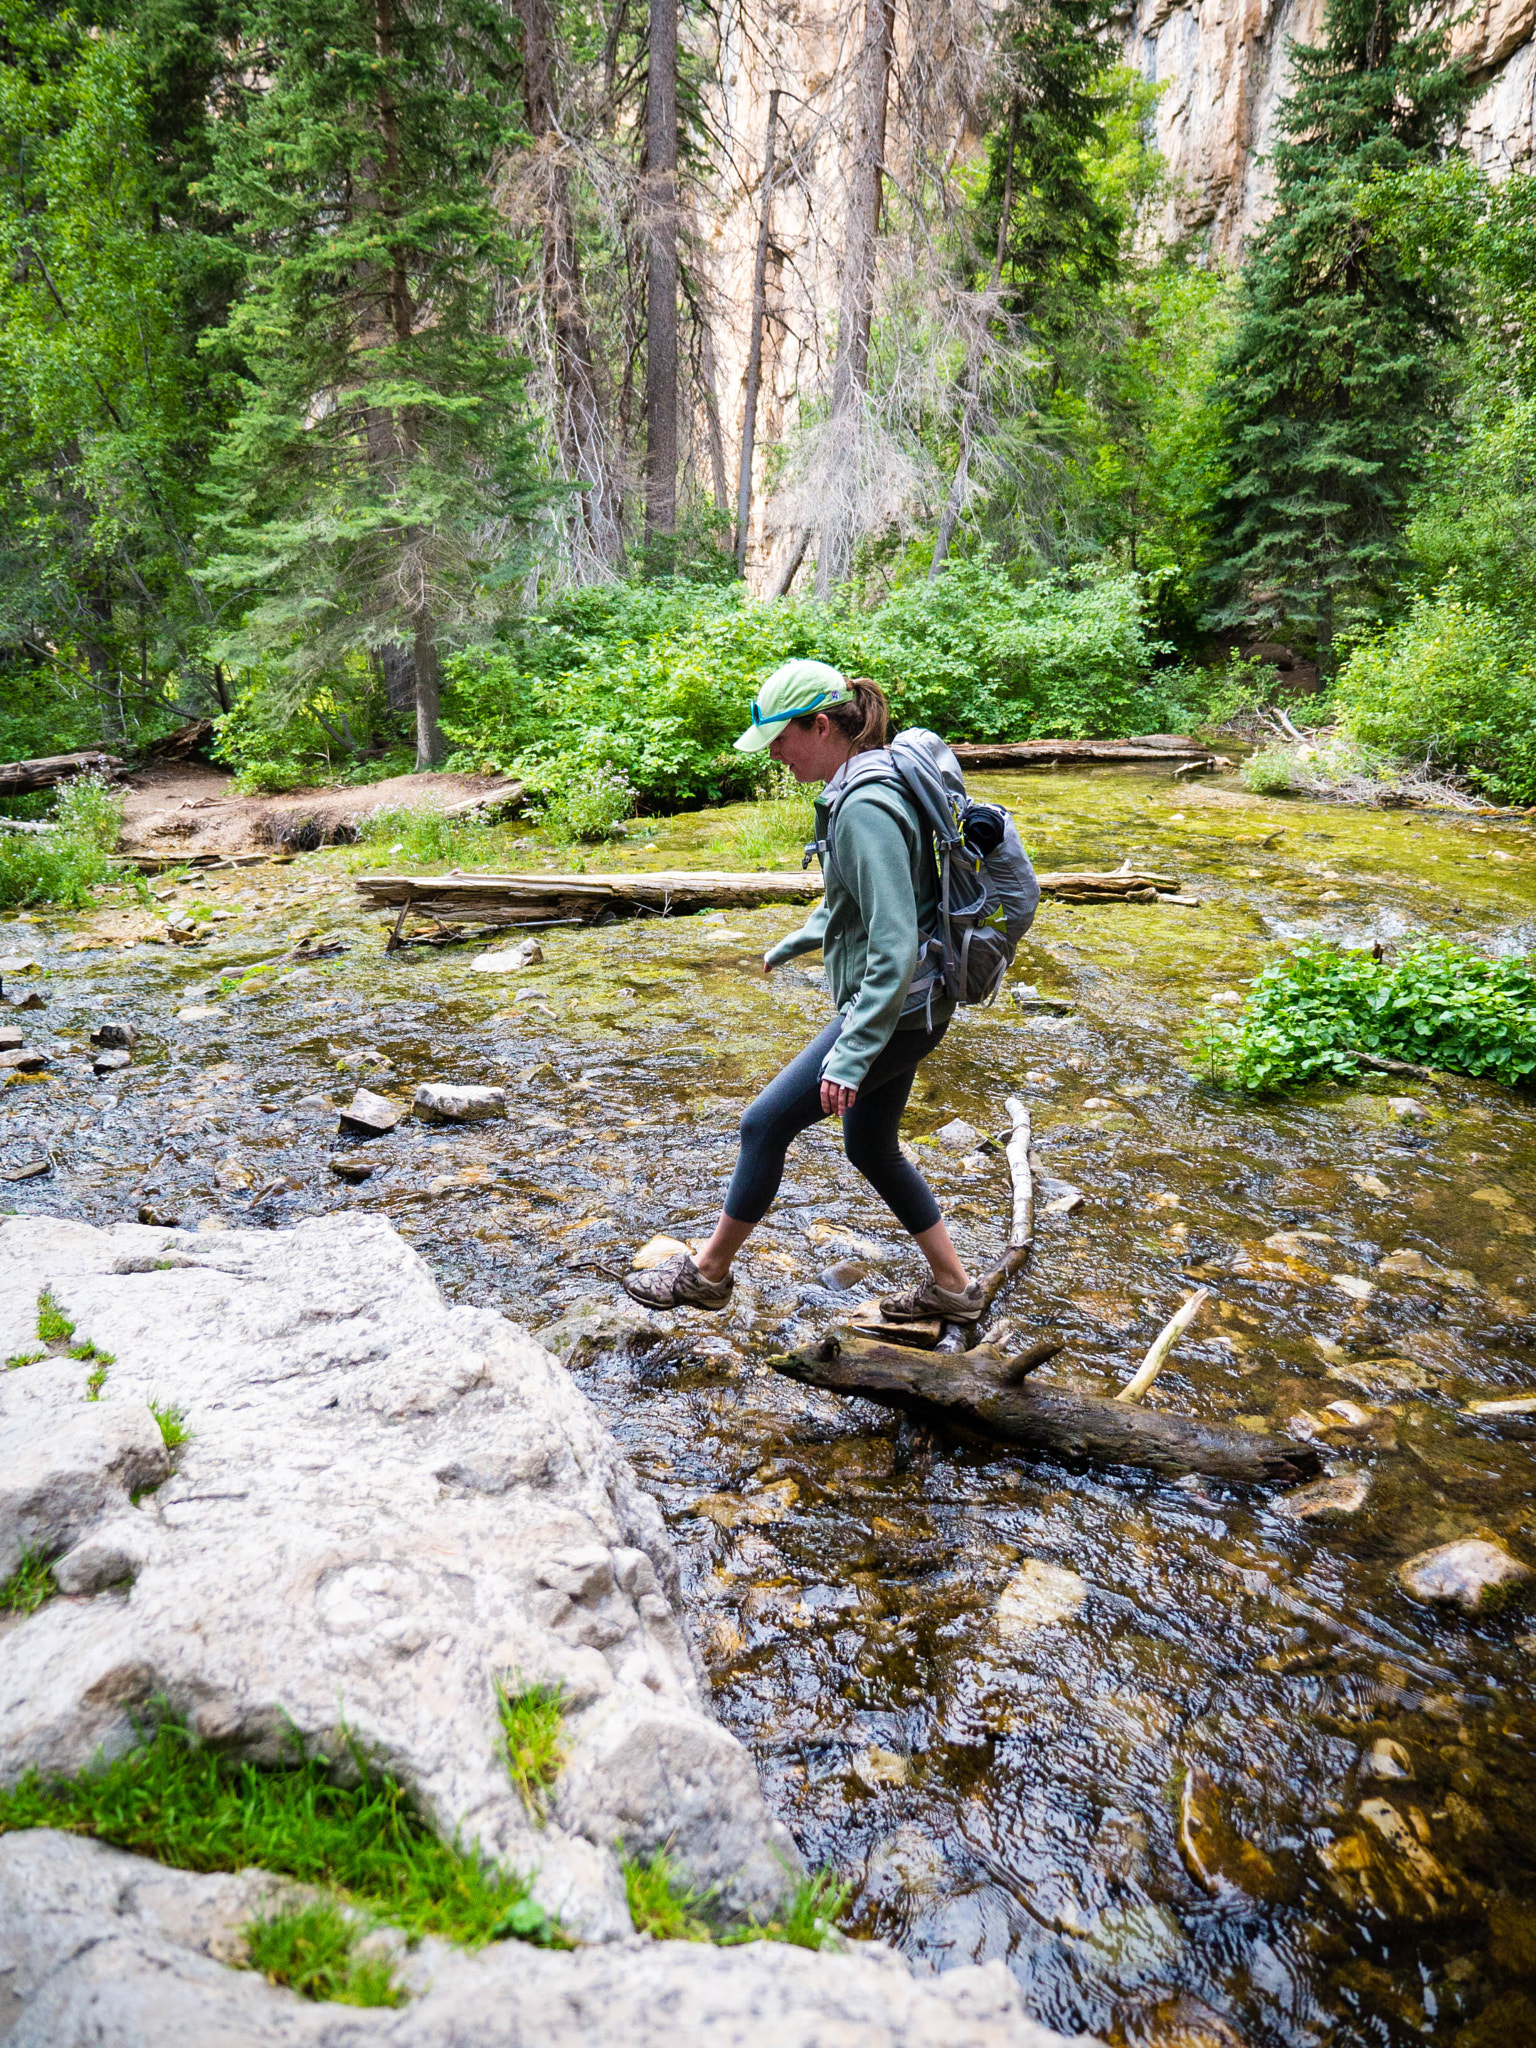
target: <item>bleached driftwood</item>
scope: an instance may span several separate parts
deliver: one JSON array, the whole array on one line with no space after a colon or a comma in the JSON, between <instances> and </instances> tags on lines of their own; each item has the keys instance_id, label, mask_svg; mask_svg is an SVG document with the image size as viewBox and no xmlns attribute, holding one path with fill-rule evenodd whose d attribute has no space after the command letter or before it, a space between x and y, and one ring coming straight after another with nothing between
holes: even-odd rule
<instances>
[{"instance_id":1,"label":"bleached driftwood","mask_svg":"<svg viewBox=\"0 0 1536 2048\"><path fill-rule=\"evenodd\" d=\"M1190 1325L1209 1296L1210 1289L1200 1288L1183 1305L1167 1323L1154 1340L1138 1370L1114 1398L1121 1403L1138 1402L1163 1368L1178 1338Z\"/></svg>"}]
</instances>

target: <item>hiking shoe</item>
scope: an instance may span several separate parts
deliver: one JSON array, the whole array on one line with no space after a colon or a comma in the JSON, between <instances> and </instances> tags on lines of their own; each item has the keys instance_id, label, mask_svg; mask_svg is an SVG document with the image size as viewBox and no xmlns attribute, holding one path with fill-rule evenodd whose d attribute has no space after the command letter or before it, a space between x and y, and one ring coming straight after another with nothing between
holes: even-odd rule
<instances>
[{"instance_id":1,"label":"hiking shoe","mask_svg":"<svg viewBox=\"0 0 1536 2048\"><path fill-rule=\"evenodd\" d=\"M930 1276L918 1287L902 1294L881 1298L880 1309L883 1317L890 1322L914 1322L936 1318L969 1323L977 1323L987 1306L980 1281L972 1280L962 1293L944 1289Z\"/></svg>"},{"instance_id":2,"label":"hiking shoe","mask_svg":"<svg viewBox=\"0 0 1536 2048\"><path fill-rule=\"evenodd\" d=\"M721 1310L730 1299L734 1283L731 1274L719 1281L709 1280L701 1273L689 1253L679 1252L651 1270L628 1273L621 1284L632 1299L650 1308L669 1308L685 1305L712 1311Z\"/></svg>"}]
</instances>

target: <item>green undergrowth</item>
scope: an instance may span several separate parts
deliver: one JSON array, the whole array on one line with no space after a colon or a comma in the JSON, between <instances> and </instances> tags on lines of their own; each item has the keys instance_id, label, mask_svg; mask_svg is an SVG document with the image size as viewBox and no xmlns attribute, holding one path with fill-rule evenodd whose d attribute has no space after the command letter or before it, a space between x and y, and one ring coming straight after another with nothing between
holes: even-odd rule
<instances>
[{"instance_id":1,"label":"green undergrowth","mask_svg":"<svg viewBox=\"0 0 1536 2048\"><path fill-rule=\"evenodd\" d=\"M49 1289L40 1291L37 1302L37 1336L44 1343L66 1343L74 1336L75 1325L66 1317Z\"/></svg>"},{"instance_id":2,"label":"green undergrowth","mask_svg":"<svg viewBox=\"0 0 1536 2048\"><path fill-rule=\"evenodd\" d=\"M51 816L56 829L44 835L0 835L0 909L50 902L68 908L84 908L90 903L94 889L114 876L110 856L121 828L122 802L113 787L101 776L83 775L60 787Z\"/></svg>"},{"instance_id":3,"label":"green undergrowth","mask_svg":"<svg viewBox=\"0 0 1536 2048\"><path fill-rule=\"evenodd\" d=\"M393 1967L387 1958L357 1955L357 1947L367 1931L332 1901L320 1901L284 1907L248 1923L243 1930L250 1967L269 1980L311 1999L360 2007L397 2007L406 2003L407 1994L394 1980Z\"/></svg>"},{"instance_id":4,"label":"green undergrowth","mask_svg":"<svg viewBox=\"0 0 1536 2048\"><path fill-rule=\"evenodd\" d=\"M547 1814L547 1791L565 1762L564 1691L559 1685L535 1684L509 1694L499 1678L496 1682L498 1711L503 1733L503 1753L512 1782L531 1818L541 1824Z\"/></svg>"},{"instance_id":5,"label":"green undergrowth","mask_svg":"<svg viewBox=\"0 0 1536 2048\"><path fill-rule=\"evenodd\" d=\"M716 1890L691 1885L668 1850L660 1849L648 1856L622 1860L628 1906L637 1931L656 1940L682 1940L730 1946L767 1940L818 1950L836 1938L838 1922L852 1891L826 1868L799 1880L779 1913L767 1921L725 1926L718 1920Z\"/></svg>"},{"instance_id":6,"label":"green undergrowth","mask_svg":"<svg viewBox=\"0 0 1536 2048\"><path fill-rule=\"evenodd\" d=\"M23 1548L18 1565L9 1578L0 1583L0 1611L23 1615L32 1613L57 1592L50 1563L37 1553Z\"/></svg>"},{"instance_id":7,"label":"green undergrowth","mask_svg":"<svg viewBox=\"0 0 1536 2048\"><path fill-rule=\"evenodd\" d=\"M94 1837L134 1853L192 1871L234 1871L253 1866L325 1888L415 1937L433 1933L472 1948L510 1936L563 1947L560 1927L530 1899L528 1882L438 1837L413 1809L404 1788L349 1739L338 1758L296 1756L291 1765L261 1766L196 1745L179 1723L165 1720L137 1748L76 1778L45 1779L35 1770L0 1796L0 1833L42 1826ZM336 1762L352 1783L337 1783Z\"/></svg>"},{"instance_id":8,"label":"green undergrowth","mask_svg":"<svg viewBox=\"0 0 1536 2048\"><path fill-rule=\"evenodd\" d=\"M174 1451L193 1441L193 1433L186 1428L184 1410L152 1399L148 1405L161 1433L165 1448L169 1451Z\"/></svg>"},{"instance_id":9,"label":"green undergrowth","mask_svg":"<svg viewBox=\"0 0 1536 2048\"><path fill-rule=\"evenodd\" d=\"M1404 949L1391 961L1313 941L1265 970L1253 984L1243 1012L1231 1021L1204 1021L1190 1037L1188 1046L1207 1079L1253 1092L1322 1080L1357 1080L1361 1053L1515 1085L1536 1076L1536 980L1528 956L1490 959L1449 941L1429 940Z\"/></svg>"}]
</instances>

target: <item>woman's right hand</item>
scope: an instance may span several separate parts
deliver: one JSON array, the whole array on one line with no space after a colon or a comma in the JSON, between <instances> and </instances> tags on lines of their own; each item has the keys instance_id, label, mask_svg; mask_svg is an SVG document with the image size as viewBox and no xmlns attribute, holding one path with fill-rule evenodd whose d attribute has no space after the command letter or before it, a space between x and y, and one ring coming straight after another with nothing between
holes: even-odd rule
<instances>
[{"instance_id":1,"label":"woman's right hand","mask_svg":"<svg viewBox=\"0 0 1536 2048\"><path fill-rule=\"evenodd\" d=\"M771 975L772 969L771 959L770 955L764 954L762 964L762 972L764 977L767 978Z\"/></svg>"}]
</instances>

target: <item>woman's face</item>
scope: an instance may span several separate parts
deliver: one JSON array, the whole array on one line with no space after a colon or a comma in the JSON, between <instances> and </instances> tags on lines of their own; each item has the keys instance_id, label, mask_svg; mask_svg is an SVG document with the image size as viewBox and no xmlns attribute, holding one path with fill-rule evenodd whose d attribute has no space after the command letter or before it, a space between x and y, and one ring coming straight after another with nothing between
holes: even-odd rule
<instances>
[{"instance_id":1,"label":"woman's face","mask_svg":"<svg viewBox=\"0 0 1536 2048\"><path fill-rule=\"evenodd\" d=\"M828 782L849 757L850 744L845 736L838 733L824 713L818 713L812 727L802 728L792 723L785 726L767 748L770 758L788 767L799 783Z\"/></svg>"}]
</instances>

